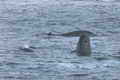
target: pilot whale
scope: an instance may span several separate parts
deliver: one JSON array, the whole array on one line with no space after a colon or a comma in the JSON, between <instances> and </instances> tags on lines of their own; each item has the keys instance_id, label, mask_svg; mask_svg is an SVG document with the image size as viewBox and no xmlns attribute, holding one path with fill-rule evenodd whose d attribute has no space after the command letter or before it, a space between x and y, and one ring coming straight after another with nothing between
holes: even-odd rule
<instances>
[{"instance_id":1,"label":"pilot whale","mask_svg":"<svg viewBox=\"0 0 120 80\"><path fill-rule=\"evenodd\" d=\"M26 45L23 47L19 47L19 49L25 52L34 52L32 49L33 47Z\"/></svg>"},{"instance_id":2,"label":"pilot whale","mask_svg":"<svg viewBox=\"0 0 120 80\"><path fill-rule=\"evenodd\" d=\"M90 56L91 52L90 40L88 35L86 34L82 34L79 39L76 50L74 51L80 56Z\"/></svg>"},{"instance_id":3,"label":"pilot whale","mask_svg":"<svg viewBox=\"0 0 120 80\"><path fill-rule=\"evenodd\" d=\"M86 34L90 36L97 36L93 33L88 31L83 31L79 30L81 31L75 31L62 34L59 35L61 36L65 36L70 37L79 36L83 34Z\"/></svg>"}]
</instances>

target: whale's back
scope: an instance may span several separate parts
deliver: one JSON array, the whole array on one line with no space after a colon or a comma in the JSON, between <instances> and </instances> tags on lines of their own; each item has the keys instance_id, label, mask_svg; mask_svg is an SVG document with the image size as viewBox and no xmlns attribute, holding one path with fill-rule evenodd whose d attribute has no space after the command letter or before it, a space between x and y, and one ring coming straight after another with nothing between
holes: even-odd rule
<instances>
[{"instance_id":1,"label":"whale's back","mask_svg":"<svg viewBox=\"0 0 120 80\"><path fill-rule=\"evenodd\" d=\"M88 31L72 31L74 32L70 32L59 35L62 36L66 36L70 37L75 36L79 36L83 34L86 34L90 36L97 36L93 33Z\"/></svg>"}]
</instances>

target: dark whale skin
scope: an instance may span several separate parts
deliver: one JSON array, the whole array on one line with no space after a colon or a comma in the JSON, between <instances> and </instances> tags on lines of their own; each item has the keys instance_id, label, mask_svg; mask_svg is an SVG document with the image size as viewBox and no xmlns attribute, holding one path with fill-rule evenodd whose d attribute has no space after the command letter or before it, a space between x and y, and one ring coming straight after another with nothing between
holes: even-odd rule
<instances>
[{"instance_id":1,"label":"dark whale skin","mask_svg":"<svg viewBox=\"0 0 120 80\"><path fill-rule=\"evenodd\" d=\"M60 34L60 36L65 36L70 37L77 36L81 36L82 34L86 34L90 36L97 36L93 33L88 31L72 31L74 32L63 33L65 34Z\"/></svg>"}]
</instances>

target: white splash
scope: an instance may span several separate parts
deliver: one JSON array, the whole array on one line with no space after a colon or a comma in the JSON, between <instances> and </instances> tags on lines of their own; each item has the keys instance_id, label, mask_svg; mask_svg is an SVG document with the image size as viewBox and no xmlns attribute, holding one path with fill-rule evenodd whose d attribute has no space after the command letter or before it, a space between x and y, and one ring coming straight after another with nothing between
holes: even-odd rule
<instances>
[{"instance_id":1,"label":"white splash","mask_svg":"<svg viewBox=\"0 0 120 80\"><path fill-rule=\"evenodd\" d=\"M24 45L25 48L29 48L29 45L27 44Z\"/></svg>"}]
</instances>

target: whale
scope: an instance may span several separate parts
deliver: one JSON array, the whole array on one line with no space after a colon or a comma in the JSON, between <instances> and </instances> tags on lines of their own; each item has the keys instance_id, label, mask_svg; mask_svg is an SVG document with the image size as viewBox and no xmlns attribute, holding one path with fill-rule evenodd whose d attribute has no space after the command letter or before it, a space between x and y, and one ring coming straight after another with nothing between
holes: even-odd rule
<instances>
[{"instance_id":1,"label":"whale","mask_svg":"<svg viewBox=\"0 0 120 80\"><path fill-rule=\"evenodd\" d=\"M91 52L90 39L88 35L89 34L81 34L80 38L79 38L75 52L80 56L90 56Z\"/></svg>"},{"instance_id":2,"label":"whale","mask_svg":"<svg viewBox=\"0 0 120 80\"><path fill-rule=\"evenodd\" d=\"M79 30L81 31L75 31L62 34L60 34L60 36L64 36L69 37L79 36L83 34L86 34L90 36L97 36L93 33L88 31Z\"/></svg>"},{"instance_id":3,"label":"whale","mask_svg":"<svg viewBox=\"0 0 120 80\"><path fill-rule=\"evenodd\" d=\"M23 46L25 47L19 47L19 49L25 52L35 52L31 49L33 48L34 49L36 47L25 45Z\"/></svg>"},{"instance_id":4,"label":"whale","mask_svg":"<svg viewBox=\"0 0 120 80\"><path fill-rule=\"evenodd\" d=\"M32 49L28 48L22 48L20 47L19 49L25 52L34 52Z\"/></svg>"},{"instance_id":5,"label":"whale","mask_svg":"<svg viewBox=\"0 0 120 80\"><path fill-rule=\"evenodd\" d=\"M71 37L78 37L82 34L87 34L91 37L97 36L97 35L89 31L81 30L77 31L74 31L60 34L55 34L51 32L47 33L43 33L46 35L51 36L58 36ZM39 36L39 34L36 34L36 36Z\"/></svg>"}]
</instances>

